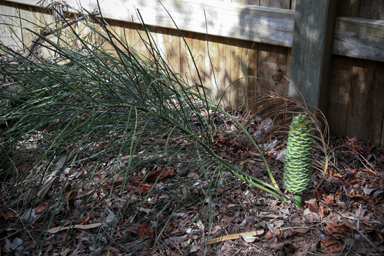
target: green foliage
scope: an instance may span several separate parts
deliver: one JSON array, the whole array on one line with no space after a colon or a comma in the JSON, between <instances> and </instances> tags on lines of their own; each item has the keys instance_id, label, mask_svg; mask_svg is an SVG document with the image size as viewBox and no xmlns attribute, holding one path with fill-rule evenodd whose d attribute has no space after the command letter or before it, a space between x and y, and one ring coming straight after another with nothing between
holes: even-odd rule
<instances>
[{"instance_id":1,"label":"green foliage","mask_svg":"<svg viewBox=\"0 0 384 256\"><path fill-rule=\"evenodd\" d=\"M290 126L287 145L284 168L284 183L288 191L296 195L300 195L309 187L311 179L312 155L312 136L311 123L305 115L299 115L294 117Z\"/></svg>"},{"instance_id":2,"label":"green foliage","mask_svg":"<svg viewBox=\"0 0 384 256\"><path fill-rule=\"evenodd\" d=\"M47 37L25 27L39 39L39 46L54 52L54 58L47 59L36 57L34 52L30 54L35 60L4 46L9 58L0 60L0 73L10 84L8 89L0 91L0 121L2 131L0 139L2 162L4 179L2 200L7 207L2 208L3 212L11 210L24 217L20 222L25 222L25 216L41 202L48 202L47 210L35 217L48 225L42 226L37 236L39 241L47 240L49 225L58 222L57 214L67 211L66 204L73 203L69 218L75 222L87 214L86 209L94 204L92 196L106 184L110 184L109 190L102 193L118 206L113 219L98 229L98 233L112 236L118 222L123 218L137 222L148 217L155 219L161 214L167 215L156 236L160 237L173 213L180 211L196 203L193 179L185 175L193 170L205 181L204 187L212 204L219 199L213 197L211 192L232 181L234 177L263 190L285 201L285 196L279 189L267 167L273 185L257 179L218 156L212 148L212 128L215 122L209 113L219 113L233 119L260 152L256 144L243 126L213 101L213 95L201 85L190 85L184 81L181 75L175 73L163 58L150 34L143 23L146 36L141 39L148 50L148 58L141 56L125 41L110 29L106 22L92 15L84 16L84 23L93 38L92 42L81 36L70 26L59 33L54 31ZM136 194L145 180L135 187L130 184L132 177L140 177L140 173L155 173L160 167L177 169L175 177L168 182L155 180L147 194L139 198ZM153 195L160 195L168 200L151 201L152 210L145 215L138 210ZM102 219L106 219L111 210L109 204L105 204ZM65 234L64 243L71 235L71 229ZM24 227L29 231L34 220ZM14 173L21 165L24 171ZM68 196L68 187L74 192Z\"/></svg>"}]
</instances>

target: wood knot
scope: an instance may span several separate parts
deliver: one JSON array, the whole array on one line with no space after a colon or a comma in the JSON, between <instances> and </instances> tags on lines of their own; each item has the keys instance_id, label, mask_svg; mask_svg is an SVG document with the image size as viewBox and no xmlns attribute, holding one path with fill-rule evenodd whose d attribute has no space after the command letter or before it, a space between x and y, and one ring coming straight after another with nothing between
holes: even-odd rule
<instances>
[{"instance_id":1,"label":"wood knot","mask_svg":"<svg viewBox=\"0 0 384 256\"><path fill-rule=\"evenodd\" d=\"M272 80L276 82L277 83L278 83L283 79L284 75L282 70L280 69L276 69L278 70L274 70L274 72L272 74Z\"/></svg>"}]
</instances>

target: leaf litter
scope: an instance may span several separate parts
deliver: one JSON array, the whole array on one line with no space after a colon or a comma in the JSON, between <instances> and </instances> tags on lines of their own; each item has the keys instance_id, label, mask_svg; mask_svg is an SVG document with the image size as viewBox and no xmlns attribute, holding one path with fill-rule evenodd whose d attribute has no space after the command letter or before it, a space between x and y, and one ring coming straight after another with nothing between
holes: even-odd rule
<instances>
[{"instance_id":1,"label":"leaf litter","mask_svg":"<svg viewBox=\"0 0 384 256\"><path fill-rule=\"evenodd\" d=\"M205 184L212 181L203 179L192 170L188 173L189 183L184 185L195 189L195 194L183 193L183 189L177 192L184 200L196 202L186 207L179 205L180 210L172 214L172 222L165 226L159 226L167 213L157 212L151 206L158 201L167 202L171 194L161 193L157 194L153 193L143 201L155 182L155 186L164 186L163 180L175 180L174 185L178 182L177 166L155 166L154 171L144 168L135 176L131 176L127 194L120 198L119 194L122 178L110 179L106 178L107 172L119 167L106 165L105 171L94 177L92 184L99 186L92 193L82 194L81 189L73 192L70 182L66 183L65 194L60 201L48 208L48 200L53 194L53 185L63 179L75 182L77 176L87 172L87 166L80 166L62 175L59 181L48 176L43 186L36 194L41 202L32 209L23 213L3 211L1 216L3 227L0 231L3 235L3 253L28 253L33 251L33 236L20 243L20 235L23 227L7 229L6 222L17 222L19 214L34 219L33 224L36 230L44 224L40 218L46 210L54 215L48 233L59 234L72 227L72 244L85 247L91 240L102 239L93 230L102 225L108 228L108 217L104 218L104 205L108 205L113 219L126 199L132 204L138 204L138 210L146 217L142 223L126 222L132 216L124 216L114 228L113 236L104 238L109 242L98 255L124 255L129 252L135 255L205 255L309 255L381 255L384 251L383 229L384 217L384 185L383 178L384 150L364 143L357 138L332 138L329 145L332 151L332 157L323 186L313 191L306 192L303 200L305 204L303 209L296 209L291 201L283 203L267 193L236 180L221 184L214 195L221 198L217 204L211 204L208 197L202 201L207 192ZM220 156L246 170L259 179L268 178L259 154L244 138L241 132L233 129L228 121L221 124L214 132L213 148ZM281 186L283 164L279 155L285 144L285 138L275 135L263 148L271 169ZM66 219L78 200L89 195L94 199L92 204L82 206L84 214L76 222ZM212 217L212 224L208 227L200 221L195 222L196 216L200 214L204 217ZM52 243L60 243L57 237L55 241L46 240L44 247L54 255L56 254ZM71 152L58 160L55 168L61 168L72 156ZM165 229L161 238L156 238L159 229ZM127 163L129 156L120 158L120 163ZM313 183L320 178L314 174ZM90 186L87 182L77 187ZM171 181L167 186L172 187Z\"/></svg>"}]
</instances>

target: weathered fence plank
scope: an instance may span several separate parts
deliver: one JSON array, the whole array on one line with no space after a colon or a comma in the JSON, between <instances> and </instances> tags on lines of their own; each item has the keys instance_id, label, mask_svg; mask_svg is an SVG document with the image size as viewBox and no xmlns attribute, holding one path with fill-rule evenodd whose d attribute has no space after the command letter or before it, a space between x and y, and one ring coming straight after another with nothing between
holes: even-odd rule
<instances>
[{"instance_id":1,"label":"weathered fence plank","mask_svg":"<svg viewBox=\"0 0 384 256\"><path fill-rule=\"evenodd\" d=\"M226 37L282 46L292 47L293 38L294 16L294 10L263 7L262 6L231 3L214 0L209 1L201 0L192 1L188 0L163 0L162 2L170 13L180 29L188 31ZM350 19L339 17L337 23L336 33L338 41L333 53L346 56L379 61L384 61L382 52L384 24L380 22L371 21L356 18ZM105 18L118 20L138 22L136 10L139 9L147 25L170 28L176 28L171 19L159 1L133 0L126 2L113 0L101 3L101 8ZM92 10L96 8L96 1L84 1L69 0L66 2L76 8L80 1L85 9ZM12 2L38 6L38 0L6 0ZM372 45L365 43L371 41L376 43ZM293 0L292 9L296 5ZM379 2L383 0L374 0Z\"/></svg>"},{"instance_id":2,"label":"weathered fence plank","mask_svg":"<svg viewBox=\"0 0 384 256\"><path fill-rule=\"evenodd\" d=\"M291 79L298 89L299 93L293 85L289 90L289 95L301 99L302 94L307 104L318 107L322 110L326 110L326 91L330 78L329 74L331 70L331 61L334 26L336 15L336 2L328 0L319 1L315 0L297 0L296 6L295 31L292 53L291 75Z\"/></svg>"},{"instance_id":3,"label":"weathered fence plank","mask_svg":"<svg viewBox=\"0 0 384 256\"><path fill-rule=\"evenodd\" d=\"M352 135L356 135L365 141L371 140L374 145L383 145L384 138L383 133L384 101L384 86L384 63L375 62L370 60L354 60L349 62L353 65L350 70L351 81L348 106L347 104L348 118L345 125L346 129L345 134ZM382 25L384 21L383 6L383 0L377 0L369 1L361 0L360 4L359 17L367 19L376 18L380 18ZM372 29L362 27L369 32L373 31ZM383 31L376 35L383 37Z\"/></svg>"},{"instance_id":4,"label":"weathered fence plank","mask_svg":"<svg viewBox=\"0 0 384 256\"><path fill-rule=\"evenodd\" d=\"M283 95L286 95L288 91L288 84L283 77L287 71L287 58L288 48L284 47L266 44L259 44L258 69L258 77L269 79L267 80L259 80L258 85L259 89L269 90L273 89ZM259 2L261 6L268 7L272 7L284 9L290 9L290 0L269 1L264 0Z\"/></svg>"},{"instance_id":5,"label":"weathered fence plank","mask_svg":"<svg viewBox=\"0 0 384 256\"><path fill-rule=\"evenodd\" d=\"M12 28L5 25L1 25L0 28L1 41L14 49L20 49L22 46L22 41L20 41L22 38L22 33L21 29L16 27L12 27ZM0 13L9 15L11 17L0 17L0 23L5 22L3 23L20 25L20 19L15 17L19 16L17 14L17 9L14 3L9 6L6 6L0 5Z\"/></svg>"},{"instance_id":6,"label":"weathered fence plank","mask_svg":"<svg viewBox=\"0 0 384 256\"><path fill-rule=\"evenodd\" d=\"M328 105L326 114L331 130L336 135L346 135L351 137L356 136L365 141L370 140L372 144L384 146L384 100L384 87L382 86L384 82L384 63L367 60L355 59L339 56L334 56L332 63L332 77L328 90ZM365 1L359 0L359 1L339 1L338 14L348 17L359 18L368 22L372 22L376 25L384 21L383 0L373 1ZM372 29L351 25L352 29L358 29L364 32L373 34ZM367 20L370 18L381 18L381 21ZM366 41L367 46L370 46L370 41ZM382 33L377 33L378 37L382 36ZM351 6L346 4L350 2Z\"/></svg>"},{"instance_id":7,"label":"weathered fence plank","mask_svg":"<svg viewBox=\"0 0 384 256\"><path fill-rule=\"evenodd\" d=\"M339 17L336 22L336 31L334 37L333 53L344 56L380 61L384 61L384 20L373 20L357 18L353 18Z\"/></svg>"}]
</instances>

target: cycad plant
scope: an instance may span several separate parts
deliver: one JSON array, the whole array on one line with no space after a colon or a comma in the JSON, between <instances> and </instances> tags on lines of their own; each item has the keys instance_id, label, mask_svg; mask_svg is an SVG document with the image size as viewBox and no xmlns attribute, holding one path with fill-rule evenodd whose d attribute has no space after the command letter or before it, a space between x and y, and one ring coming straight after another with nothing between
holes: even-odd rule
<instances>
[{"instance_id":1,"label":"cycad plant","mask_svg":"<svg viewBox=\"0 0 384 256\"><path fill-rule=\"evenodd\" d=\"M287 96L283 96L273 91L261 91L257 92L248 105L248 110L244 115L251 114L258 116L260 120L264 120L273 119L273 125L267 133L286 137L288 140L286 146L286 151L284 167L284 182L287 190L295 195L295 205L301 207L301 198L300 194L308 188L311 180L315 181L313 191L317 190L321 186L323 182L328 168L331 151L329 148L329 129L326 118L320 110L310 111L303 98L299 99ZM261 142L265 142L271 138L271 136L263 136ZM317 154L312 154L313 150Z\"/></svg>"},{"instance_id":2,"label":"cycad plant","mask_svg":"<svg viewBox=\"0 0 384 256\"><path fill-rule=\"evenodd\" d=\"M309 187L311 180L312 158L312 130L311 123L305 115L299 115L293 118L288 135L288 139L285 158L284 169L284 183L288 191L294 194L295 206L297 207L301 207L301 194Z\"/></svg>"},{"instance_id":3,"label":"cycad plant","mask_svg":"<svg viewBox=\"0 0 384 256\"><path fill-rule=\"evenodd\" d=\"M3 54L0 63L0 74L4 88L0 91L1 157L2 195L0 212L6 214L15 213L15 218L2 223L4 229L23 225L27 235L32 237L38 250L43 251L44 241L60 242L62 251L77 224L96 218L88 210L92 209L103 221L92 226L98 230L92 240L94 252L98 246L112 241L105 241L105 237L112 238L121 223L142 223L146 221L159 219L156 237L160 237L175 214L201 200L196 191L203 189L208 192L205 199L211 207L218 199L213 192L237 178L279 198L285 200L268 168L271 183L257 179L218 156L212 148L214 120L211 115L217 112L231 119L242 129L256 149L261 152L245 128L233 117L212 101L213 95L202 85L188 85L180 75L175 73L163 58L146 27L142 25L145 34L142 39L148 50L148 58L139 55L128 43L112 30L104 20L93 15L81 13L83 23L93 37L92 41L76 32L69 20L61 21L67 27L62 30L49 30L49 26L40 29L46 34L23 28L36 36L37 47L32 47L34 52L22 53L2 45ZM55 55L51 58L43 58L37 55L37 48L50 50ZM57 225L70 227L62 236L55 236L57 230L50 229ZM211 224L212 212L204 220ZM194 224L198 221L201 215L194 217ZM63 215L67 221L63 223Z\"/></svg>"}]
</instances>

